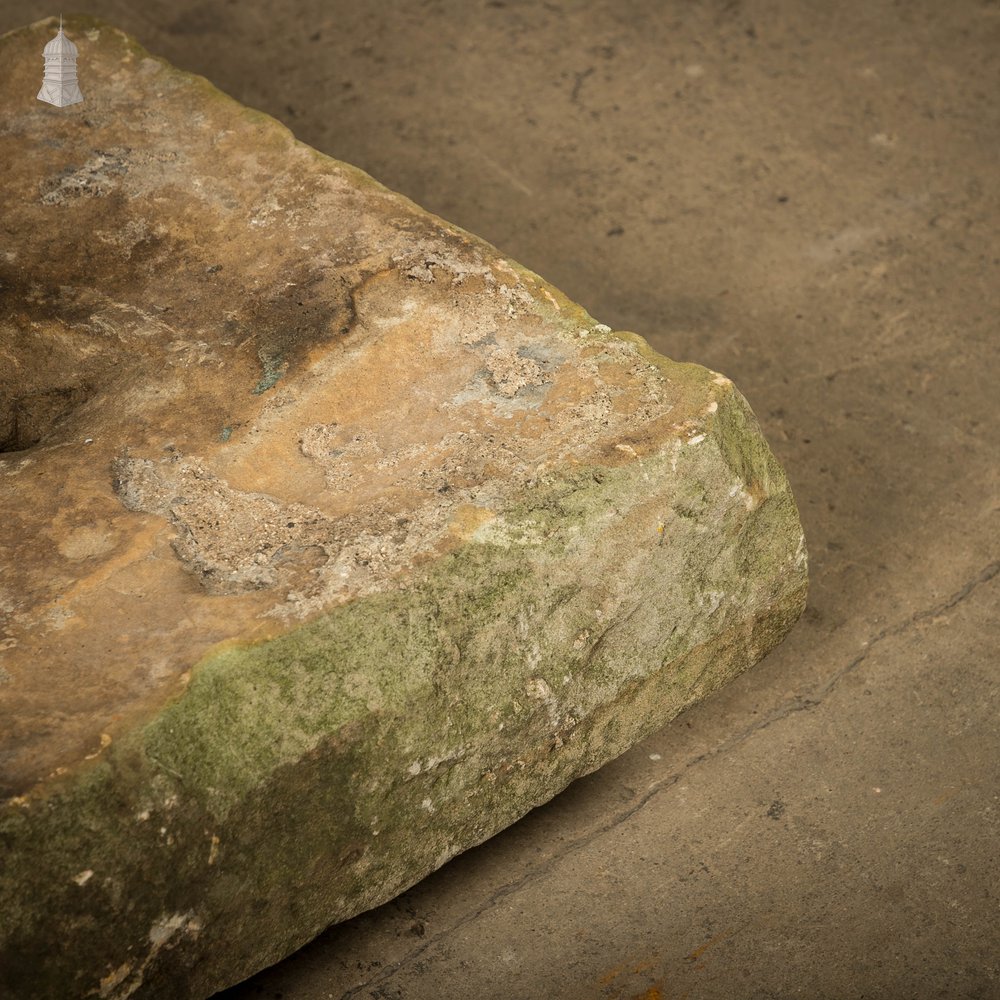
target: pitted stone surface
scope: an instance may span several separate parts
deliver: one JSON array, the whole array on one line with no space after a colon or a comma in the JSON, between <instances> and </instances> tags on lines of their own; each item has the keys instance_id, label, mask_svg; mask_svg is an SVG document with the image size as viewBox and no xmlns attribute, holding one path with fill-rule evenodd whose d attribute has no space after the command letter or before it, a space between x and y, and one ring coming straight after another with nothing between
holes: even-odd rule
<instances>
[{"instance_id":1,"label":"pitted stone surface","mask_svg":"<svg viewBox=\"0 0 1000 1000\"><path fill-rule=\"evenodd\" d=\"M0 982L15 996L202 997L298 947L327 924L383 901L615 755L763 655L789 629L805 602L806 556L793 500L744 400L725 376L659 357L636 335L609 331L541 279L351 168L299 144L283 126L155 59L111 26L76 18L66 23L87 68L86 102L61 110L36 103L30 86L48 21L4 37L2 218L9 235L0 264L0 790L4 795ZM42 977L30 962L62 941Z\"/></svg>"}]
</instances>

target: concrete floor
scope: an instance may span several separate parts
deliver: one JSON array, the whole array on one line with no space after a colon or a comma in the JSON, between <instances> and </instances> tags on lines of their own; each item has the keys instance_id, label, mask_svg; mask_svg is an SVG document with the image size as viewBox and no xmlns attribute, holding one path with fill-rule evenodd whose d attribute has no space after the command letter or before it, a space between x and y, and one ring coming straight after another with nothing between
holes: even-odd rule
<instances>
[{"instance_id":1,"label":"concrete floor","mask_svg":"<svg viewBox=\"0 0 1000 1000\"><path fill-rule=\"evenodd\" d=\"M281 119L304 141L356 165L543 274L609 325L641 332L663 353L729 374L749 399L796 492L812 557L811 608L781 648L727 689L484 846L467 853L387 906L332 929L296 956L223 995L230 1000L577 998L1000 997L1000 624L1000 392L1000 5L994 0L844 0L577 0L427 0L420 2L90 0L89 9L135 34L149 49ZM0 31L53 13L28 0L0 0Z\"/></svg>"}]
</instances>

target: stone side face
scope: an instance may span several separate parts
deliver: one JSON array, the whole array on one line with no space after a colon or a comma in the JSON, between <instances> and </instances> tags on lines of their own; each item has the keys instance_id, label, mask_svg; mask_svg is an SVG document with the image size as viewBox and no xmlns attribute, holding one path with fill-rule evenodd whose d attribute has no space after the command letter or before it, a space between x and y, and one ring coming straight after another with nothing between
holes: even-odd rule
<instances>
[{"instance_id":1,"label":"stone side face","mask_svg":"<svg viewBox=\"0 0 1000 1000\"><path fill-rule=\"evenodd\" d=\"M636 335L609 331L538 278L348 167L301 147L278 125L152 58L108 25L69 23L88 60L88 118L39 123L20 94L44 24L1 38L13 116L0 127L0 144L30 151L1 193L21 235L0 316L0 602L10 634L0 653L0 994L17 998L203 998L288 954L330 924L382 903L603 764L758 660L786 634L806 602L807 560L794 499L744 399L725 376L658 356ZM46 255L45 227L57 221L71 235L65 259ZM102 235L88 264L74 250L92 230ZM160 95L153 112L142 111L144 88Z\"/></svg>"}]
</instances>

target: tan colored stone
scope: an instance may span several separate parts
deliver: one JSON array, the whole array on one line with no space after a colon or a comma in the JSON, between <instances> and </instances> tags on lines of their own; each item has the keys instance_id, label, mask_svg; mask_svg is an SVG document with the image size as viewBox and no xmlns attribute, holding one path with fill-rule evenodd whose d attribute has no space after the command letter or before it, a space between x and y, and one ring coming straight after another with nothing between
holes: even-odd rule
<instances>
[{"instance_id":1,"label":"tan colored stone","mask_svg":"<svg viewBox=\"0 0 1000 1000\"><path fill-rule=\"evenodd\" d=\"M805 553L793 499L743 399L725 376L658 357L638 336L608 330L538 277L347 166L297 143L285 128L150 56L114 27L78 19L66 23L87 73L86 101L62 110L36 103L30 84L49 27L43 22L3 38L3 221L12 237L0 262L0 610L0 786L5 794L0 837L11 860L0 876L0 982L17 996L202 997L294 949L327 924L383 901L618 753L765 653L798 617L806 592ZM44 977L20 964L62 942Z\"/></svg>"}]
</instances>

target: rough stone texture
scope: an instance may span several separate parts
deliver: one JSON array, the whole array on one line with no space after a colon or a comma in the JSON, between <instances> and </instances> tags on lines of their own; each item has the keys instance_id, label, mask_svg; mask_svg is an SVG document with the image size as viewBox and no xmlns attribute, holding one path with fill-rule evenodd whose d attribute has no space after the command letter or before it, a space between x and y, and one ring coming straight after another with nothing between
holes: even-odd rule
<instances>
[{"instance_id":1,"label":"rough stone texture","mask_svg":"<svg viewBox=\"0 0 1000 1000\"><path fill-rule=\"evenodd\" d=\"M804 540L788 486L743 399L723 375L660 358L640 338L599 325L547 283L348 167L297 143L281 125L154 59L113 27L77 19L66 23L87 68L87 101L67 110L35 103L32 87L50 22L3 37L3 221L8 237L0 264L0 474L2 653L1 985L13 996L200 997L290 952L325 926L383 901L616 755L766 653L802 611L806 585Z\"/></svg>"}]
</instances>

